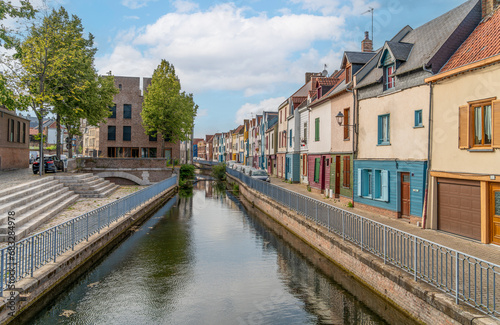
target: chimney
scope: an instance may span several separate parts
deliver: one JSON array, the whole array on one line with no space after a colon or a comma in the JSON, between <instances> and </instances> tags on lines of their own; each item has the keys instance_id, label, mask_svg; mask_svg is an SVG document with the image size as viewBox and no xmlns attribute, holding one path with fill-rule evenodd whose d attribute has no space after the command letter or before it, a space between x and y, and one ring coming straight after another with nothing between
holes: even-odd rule
<instances>
[{"instance_id":1,"label":"chimney","mask_svg":"<svg viewBox=\"0 0 500 325\"><path fill-rule=\"evenodd\" d=\"M361 43L361 48L362 52L373 52L373 44L372 40L369 39L369 32L367 31L365 31L365 37ZM485 1L493 1L491 0L482 0Z\"/></svg>"},{"instance_id":2,"label":"chimney","mask_svg":"<svg viewBox=\"0 0 500 325\"><path fill-rule=\"evenodd\" d=\"M314 77L322 76L321 75L321 73L310 72L306 72L305 75L305 84L306 84Z\"/></svg>"},{"instance_id":3,"label":"chimney","mask_svg":"<svg viewBox=\"0 0 500 325\"><path fill-rule=\"evenodd\" d=\"M482 18L484 18L487 16L488 16L493 13L494 9L497 7L500 2L499 0L481 0L482 14Z\"/></svg>"}]
</instances>

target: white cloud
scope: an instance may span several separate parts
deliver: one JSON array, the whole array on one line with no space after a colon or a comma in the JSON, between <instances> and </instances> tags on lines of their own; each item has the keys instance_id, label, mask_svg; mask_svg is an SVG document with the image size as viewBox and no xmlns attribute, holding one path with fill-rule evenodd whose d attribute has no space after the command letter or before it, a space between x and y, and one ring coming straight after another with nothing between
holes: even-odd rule
<instances>
[{"instance_id":1,"label":"white cloud","mask_svg":"<svg viewBox=\"0 0 500 325\"><path fill-rule=\"evenodd\" d=\"M359 15L368 10L370 7L375 8L379 8L380 4L376 1L364 0L351 0L347 1L343 0L289 0L293 3L297 4L301 4L303 9L310 11L315 11L320 12L324 15L340 14L341 15Z\"/></svg>"},{"instance_id":2,"label":"white cloud","mask_svg":"<svg viewBox=\"0 0 500 325\"><path fill-rule=\"evenodd\" d=\"M151 62L158 64L163 57L173 63L185 89L190 92L197 92L209 89L214 90L245 90L245 97L266 92L271 93L275 84L302 82L304 71L321 70L323 63L332 64L334 62L317 62L322 56L309 50L315 42L332 42L339 41L343 35L344 18L335 16L295 15L290 14L272 17L263 14L256 16L245 16L245 9L238 8L233 4L219 4L204 12L182 13L178 12L166 14L154 23L140 30L132 30L121 35L116 41L118 45L112 54L98 61L101 72L112 70L117 75L130 74L139 70L144 77L152 74ZM122 61L115 61L115 57L120 57ZM129 48L123 53L124 46Z\"/></svg>"},{"instance_id":3,"label":"white cloud","mask_svg":"<svg viewBox=\"0 0 500 325\"><path fill-rule=\"evenodd\" d=\"M124 16L124 19L131 20L138 20L141 18L137 16Z\"/></svg>"},{"instance_id":4,"label":"white cloud","mask_svg":"<svg viewBox=\"0 0 500 325\"><path fill-rule=\"evenodd\" d=\"M236 113L235 119L235 123L239 124L243 123L243 120L251 118L258 114L262 114L263 111L277 111L279 105L287 99L284 97L278 97L276 98L271 98L263 100L259 103L255 104L247 103L242 106Z\"/></svg>"},{"instance_id":5,"label":"white cloud","mask_svg":"<svg viewBox=\"0 0 500 325\"><path fill-rule=\"evenodd\" d=\"M197 116L195 117L199 118L203 117L208 116L208 109L199 109L197 112Z\"/></svg>"},{"instance_id":6,"label":"white cloud","mask_svg":"<svg viewBox=\"0 0 500 325\"><path fill-rule=\"evenodd\" d=\"M131 9L136 9L147 6L148 3L152 1L157 1L155 0L122 0L121 4Z\"/></svg>"},{"instance_id":7,"label":"white cloud","mask_svg":"<svg viewBox=\"0 0 500 325\"><path fill-rule=\"evenodd\" d=\"M176 9L177 12L180 13L185 13L190 12L199 8L199 5L193 2L189 1L182 0L178 0L173 3L173 4Z\"/></svg>"}]
</instances>

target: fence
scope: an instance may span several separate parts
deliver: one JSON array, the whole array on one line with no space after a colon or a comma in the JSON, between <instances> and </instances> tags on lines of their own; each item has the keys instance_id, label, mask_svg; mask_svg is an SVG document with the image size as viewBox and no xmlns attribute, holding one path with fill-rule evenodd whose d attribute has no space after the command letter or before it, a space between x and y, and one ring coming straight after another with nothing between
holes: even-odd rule
<instances>
[{"instance_id":1,"label":"fence","mask_svg":"<svg viewBox=\"0 0 500 325\"><path fill-rule=\"evenodd\" d=\"M384 263L389 263L396 266L413 275L414 279L424 281L454 297L457 304L461 301L496 318L499 316L498 303L500 296L500 289L496 287L496 279L499 274L499 266L480 259L385 225L314 199L250 177L227 167L227 173L241 181L253 189L258 191L302 215L341 237L359 246L362 250L367 251L383 259Z\"/></svg>"},{"instance_id":2,"label":"fence","mask_svg":"<svg viewBox=\"0 0 500 325\"><path fill-rule=\"evenodd\" d=\"M76 245L93 235L130 211L169 188L177 184L177 175L155 184L86 213L41 232L14 243L0 250L0 296L4 295L3 290L8 288L21 279L28 276L32 276L35 270L50 262L56 262L57 257L69 250L73 250Z\"/></svg>"}]
</instances>

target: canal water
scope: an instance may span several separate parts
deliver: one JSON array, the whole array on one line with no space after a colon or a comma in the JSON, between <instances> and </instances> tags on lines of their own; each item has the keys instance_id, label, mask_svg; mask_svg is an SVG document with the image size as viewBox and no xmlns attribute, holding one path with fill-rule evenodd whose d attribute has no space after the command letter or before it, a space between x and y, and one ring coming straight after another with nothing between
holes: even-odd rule
<instances>
[{"instance_id":1,"label":"canal water","mask_svg":"<svg viewBox=\"0 0 500 325\"><path fill-rule=\"evenodd\" d=\"M294 238L282 229L277 231L254 215L249 215L239 201L230 195L218 194L207 181L197 185L191 198L173 198L124 242L37 315L30 323L35 324L386 324L412 324L410 320L372 293L355 283L351 293L342 285L333 280L343 281L351 278L335 267L308 247L296 248L291 245L306 246L302 243L290 244Z\"/></svg>"}]
</instances>

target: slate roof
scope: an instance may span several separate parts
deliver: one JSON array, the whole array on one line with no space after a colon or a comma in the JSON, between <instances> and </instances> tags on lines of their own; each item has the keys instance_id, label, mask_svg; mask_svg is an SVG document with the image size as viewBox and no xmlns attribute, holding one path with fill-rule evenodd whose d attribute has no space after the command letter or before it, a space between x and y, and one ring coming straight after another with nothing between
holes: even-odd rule
<instances>
[{"instance_id":1,"label":"slate roof","mask_svg":"<svg viewBox=\"0 0 500 325\"><path fill-rule=\"evenodd\" d=\"M402 29L391 41L387 42L373 59L368 62L372 65L366 66L359 71L357 88L361 88L368 85L379 82L382 79L383 73L382 69L373 68L373 61L376 57L377 63L384 48L394 49L396 57L406 58L406 62L403 61L397 69L394 75L398 75L417 70L421 70L424 66L431 69L433 73L437 73L453 53L461 44L477 25L481 19L481 1L477 0L470 0L442 15L413 30L408 26ZM404 44L413 44L410 50L410 46ZM398 45L393 43L401 43Z\"/></svg>"},{"instance_id":2,"label":"slate roof","mask_svg":"<svg viewBox=\"0 0 500 325\"><path fill-rule=\"evenodd\" d=\"M500 8L499 6L492 15L485 18L476 28L440 71L443 72L466 65L500 54Z\"/></svg>"},{"instance_id":3,"label":"slate roof","mask_svg":"<svg viewBox=\"0 0 500 325\"><path fill-rule=\"evenodd\" d=\"M413 44L401 42L388 41L390 42L386 42L387 47L388 47L396 60L403 61L407 61L409 55L413 47Z\"/></svg>"},{"instance_id":4,"label":"slate roof","mask_svg":"<svg viewBox=\"0 0 500 325\"><path fill-rule=\"evenodd\" d=\"M346 62L344 61L348 60L351 64L359 64L363 65L367 63L376 53L377 52L363 52L345 51L344 53L343 60L341 66L341 68L345 68Z\"/></svg>"}]
</instances>

